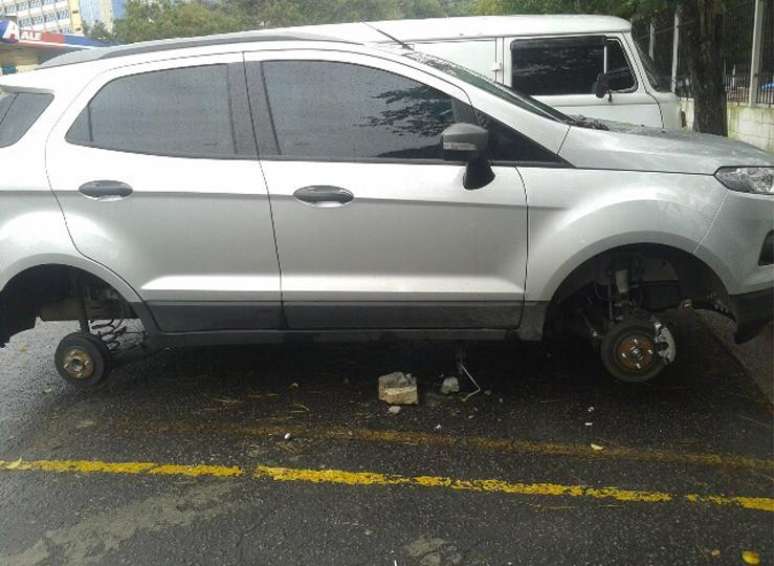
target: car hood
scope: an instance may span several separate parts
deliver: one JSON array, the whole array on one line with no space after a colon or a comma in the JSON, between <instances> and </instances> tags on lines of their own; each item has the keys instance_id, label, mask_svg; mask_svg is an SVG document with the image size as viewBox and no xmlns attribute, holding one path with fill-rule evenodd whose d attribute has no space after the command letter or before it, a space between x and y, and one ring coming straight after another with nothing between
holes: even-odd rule
<instances>
[{"instance_id":1,"label":"car hood","mask_svg":"<svg viewBox=\"0 0 774 566\"><path fill-rule=\"evenodd\" d=\"M713 175L721 166L774 166L774 155L745 143L714 135L700 134L682 130L666 130L605 121L600 123L608 130L577 126L571 127L560 150L560 156L576 167L584 168L666 172Z\"/></svg>"}]
</instances>

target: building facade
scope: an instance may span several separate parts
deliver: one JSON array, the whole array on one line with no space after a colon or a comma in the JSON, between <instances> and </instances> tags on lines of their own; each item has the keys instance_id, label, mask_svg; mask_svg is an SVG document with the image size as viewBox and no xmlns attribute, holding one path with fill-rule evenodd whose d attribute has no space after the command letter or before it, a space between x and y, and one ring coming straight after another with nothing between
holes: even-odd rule
<instances>
[{"instance_id":1,"label":"building facade","mask_svg":"<svg viewBox=\"0 0 774 566\"><path fill-rule=\"evenodd\" d=\"M79 0L0 0L0 18L14 19L22 29L38 32L49 32L71 34L79 34L83 32L83 27L80 12Z\"/></svg>"},{"instance_id":2,"label":"building facade","mask_svg":"<svg viewBox=\"0 0 774 566\"><path fill-rule=\"evenodd\" d=\"M102 22L108 31L112 31L113 24L114 20L124 16L125 8L125 0L80 0L80 12L82 20L90 27L93 27L96 22Z\"/></svg>"}]
</instances>

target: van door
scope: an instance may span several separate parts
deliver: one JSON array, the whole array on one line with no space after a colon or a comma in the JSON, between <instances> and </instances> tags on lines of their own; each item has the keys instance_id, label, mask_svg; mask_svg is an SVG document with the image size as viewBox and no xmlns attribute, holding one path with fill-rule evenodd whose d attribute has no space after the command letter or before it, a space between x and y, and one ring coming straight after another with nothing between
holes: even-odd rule
<instances>
[{"instance_id":1,"label":"van door","mask_svg":"<svg viewBox=\"0 0 774 566\"><path fill-rule=\"evenodd\" d=\"M73 242L83 255L107 267L129 283L146 302L162 331L173 332L275 328L281 323L281 309L278 265L267 191L260 170L250 121L241 53L119 67L104 74L91 83L66 112L49 137L46 154L50 184L63 209Z\"/></svg>"},{"instance_id":2,"label":"van door","mask_svg":"<svg viewBox=\"0 0 774 566\"><path fill-rule=\"evenodd\" d=\"M493 80L502 82L503 77L497 55L495 39L484 39L482 40L468 40L425 42L416 43L412 46L419 51L445 59L475 71Z\"/></svg>"},{"instance_id":3,"label":"van door","mask_svg":"<svg viewBox=\"0 0 774 566\"><path fill-rule=\"evenodd\" d=\"M506 40L506 49L505 74L510 86L516 90L529 94L569 115L583 115L587 117L610 120L654 127L662 127L663 123L659 105L647 91L643 81L638 79L634 58L622 36L616 35L604 36L587 36L524 38L510 38ZM611 74L611 95L599 99L594 93L598 75L604 72Z\"/></svg>"}]
</instances>

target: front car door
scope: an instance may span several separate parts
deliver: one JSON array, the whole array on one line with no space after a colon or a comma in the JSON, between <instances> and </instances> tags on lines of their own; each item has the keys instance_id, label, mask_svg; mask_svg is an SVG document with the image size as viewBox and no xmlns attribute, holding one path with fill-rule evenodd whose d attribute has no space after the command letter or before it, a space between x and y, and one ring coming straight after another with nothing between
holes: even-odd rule
<instances>
[{"instance_id":1,"label":"front car door","mask_svg":"<svg viewBox=\"0 0 774 566\"><path fill-rule=\"evenodd\" d=\"M527 252L527 213L525 191L518 170L512 166L495 167L496 179L482 190L468 191L463 188L464 165L441 160L440 133L454 122L475 120L466 94L453 84L396 62L361 54L298 51L280 54L246 53L247 75L262 164L272 204L282 276L282 294L288 325L294 328L512 328L518 325L524 296Z\"/></svg>"},{"instance_id":2,"label":"front car door","mask_svg":"<svg viewBox=\"0 0 774 566\"><path fill-rule=\"evenodd\" d=\"M146 301L162 331L171 332L276 328L281 322L279 275L268 197L259 166L249 114L241 53L174 60L120 67L101 74L85 89L52 131L47 148L47 166L51 187L61 204L72 238L80 252L117 273Z\"/></svg>"},{"instance_id":3,"label":"front car door","mask_svg":"<svg viewBox=\"0 0 774 566\"><path fill-rule=\"evenodd\" d=\"M659 106L646 87L638 78L633 63L636 54L630 53L628 44L621 35L612 34L607 36L589 36L522 38L506 38L505 76L509 86L518 91L531 95L569 115L577 115L661 128L663 123ZM598 99L594 93L597 76L604 71L611 74L611 95Z\"/></svg>"}]
</instances>

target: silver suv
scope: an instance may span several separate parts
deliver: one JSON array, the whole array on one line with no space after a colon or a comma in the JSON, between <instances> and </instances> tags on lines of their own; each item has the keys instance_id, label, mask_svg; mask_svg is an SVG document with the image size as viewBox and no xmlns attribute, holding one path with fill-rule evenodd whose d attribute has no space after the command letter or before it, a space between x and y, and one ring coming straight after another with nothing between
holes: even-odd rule
<instances>
[{"instance_id":1,"label":"silver suv","mask_svg":"<svg viewBox=\"0 0 774 566\"><path fill-rule=\"evenodd\" d=\"M740 342L754 336L774 312L774 155L725 139L571 118L456 65L406 49L381 49L309 36L254 32L90 50L56 58L34 72L0 78L0 326L0 344L41 320L79 320L81 331L64 338L56 352L57 369L70 383L87 388L105 379L115 358L112 346L132 319L141 321L148 347L263 342L288 339L414 337L464 340L518 338L528 341L571 331L591 340L610 374L627 381L650 380L675 358L678 346L657 313L682 305L717 309L735 319Z\"/></svg>"}]
</instances>

